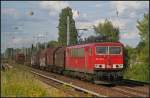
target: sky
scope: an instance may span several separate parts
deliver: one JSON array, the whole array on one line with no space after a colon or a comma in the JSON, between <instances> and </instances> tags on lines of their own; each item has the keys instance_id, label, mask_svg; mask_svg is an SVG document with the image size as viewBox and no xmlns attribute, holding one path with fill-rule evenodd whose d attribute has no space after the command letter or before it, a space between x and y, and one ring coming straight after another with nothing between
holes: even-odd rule
<instances>
[{"instance_id":1,"label":"sky","mask_svg":"<svg viewBox=\"0 0 150 98\"><path fill-rule=\"evenodd\" d=\"M137 24L137 20L141 20L143 17L144 13L148 13L149 11L149 2L147 1L1 1L1 52L2 52L7 48L11 48L11 47L15 48L30 47L32 43L33 44L37 43L38 42L45 42L53 40L57 41L58 35L58 28L55 28L58 26L59 20L59 14L63 8L67 7L68 6L72 8L73 16L74 19L76 24L76 28L80 29L83 28L88 28L88 31L79 31L79 34L82 34L82 38L85 38L91 35L95 35L94 29L90 28L94 25L96 26L100 23L104 22L106 18L112 21L113 25L120 28L120 40L124 45L128 45L132 47L136 47L140 40L139 32L137 28L136 29ZM29 14L33 11L33 15ZM118 11L118 16L117 14Z\"/></svg>"}]
</instances>

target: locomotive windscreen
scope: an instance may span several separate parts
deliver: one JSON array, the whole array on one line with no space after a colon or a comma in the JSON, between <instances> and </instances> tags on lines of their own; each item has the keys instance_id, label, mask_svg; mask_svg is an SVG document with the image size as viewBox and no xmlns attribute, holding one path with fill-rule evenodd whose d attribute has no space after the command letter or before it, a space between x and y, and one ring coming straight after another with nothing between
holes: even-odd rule
<instances>
[{"instance_id":1,"label":"locomotive windscreen","mask_svg":"<svg viewBox=\"0 0 150 98\"><path fill-rule=\"evenodd\" d=\"M108 50L108 47L106 46L98 46L100 47L96 47L96 54L107 54Z\"/></svg>"},{"instance_id":2,"label":"locomotive windscreen","mask_svg":"<svg viewBox=\"0 0 150 98\"><path fill-rule=\"evenodd\" d=\"M110 48L109 46L109 54L121 54L121 47L115 47L111 46Z\"/></svg>"},{"instance_id":3,"label":"locomotive windscreen","mask_svg":"<svg viewBox=\"0 0 150 98\"><path fill-rule=\"evenodd\" d=\"M96 54L121 54L121 47L119 46L97 46L96 49Z\"/></svg>"}]
</instances>

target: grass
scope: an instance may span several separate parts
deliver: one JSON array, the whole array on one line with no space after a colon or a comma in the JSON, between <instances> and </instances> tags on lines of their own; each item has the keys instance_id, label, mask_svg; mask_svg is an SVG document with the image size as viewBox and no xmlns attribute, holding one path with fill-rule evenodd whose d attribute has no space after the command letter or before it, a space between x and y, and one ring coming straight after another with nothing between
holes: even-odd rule
<instances>
[{"instance_id":1,"label":"grass","mask_svg":"<svg viewBox=\"0 0 150 98\"><path fill-rule=\"evenodd\" d=\"M74 89L73 88L69 86L64 84L63 86L62 84L62 88L65 89L71 90L74 91ZM88 97L92 97L92 95L88 93L85 94L84 92L84 95L82 97ZM77 95L79 94L74 94L74 97L80 97L82 96ZM70 84L72 84L71 82Z\"/></svg>"},{"instance_id":2,"label":"grass","mask_svg":"<svg viewBox=\"0 0 150 98\"><path fill-rule=\"evenodd\" d=\"M49 96L53 97L62 96L66 96L63 92L59 91L59 90L49 86L49 87L45 84L35 78L34 75L33 75L27 71L22 70L23 66L19 65L15 65L13 68L6 71L1 71L1 96L4 97L41 97L45 96L45 97Z\"/></svg>"},{"instance_id":3,"label":"grass","mask_svg":"<svg viewBox=\"0 0 150 98\"><path fill-rule=\"evenodd\" d=\"M149 65L143 64L134 64L136 65L129 66L129 67L125 72L124 76L126 79L130 79L144 82L149 82L150 78L149 77Z\"/></svg>"}]
</instances>

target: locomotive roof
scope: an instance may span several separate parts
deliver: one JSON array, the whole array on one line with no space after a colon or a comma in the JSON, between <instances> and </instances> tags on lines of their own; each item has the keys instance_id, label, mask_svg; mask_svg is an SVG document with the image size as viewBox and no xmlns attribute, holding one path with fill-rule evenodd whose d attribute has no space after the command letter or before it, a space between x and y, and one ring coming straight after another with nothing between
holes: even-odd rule
<instances>
[{"instance_id":1,"label":"locomotive roof","mask_svg":"<svg viewBox=\"0 0 150 98\"><path fill-rule=\"evenodd\" d=\"M91 46L96 45L116 45L123 46L123 44L119 42L96 42L92 43L82 44L69 46L66 48L77 47L81 47L90 46L93 45Z\"/></svg>"}]
</instances>

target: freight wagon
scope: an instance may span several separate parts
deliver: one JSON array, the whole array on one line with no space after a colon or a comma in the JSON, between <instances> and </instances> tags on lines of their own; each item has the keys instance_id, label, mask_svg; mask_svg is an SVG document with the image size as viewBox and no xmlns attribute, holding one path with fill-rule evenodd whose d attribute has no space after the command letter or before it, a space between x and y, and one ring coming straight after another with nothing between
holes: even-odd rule
<instances>
[{"instance_id":1,"label":"freight wagon","mask_svg":"<svg viewBox=\"0 0 150 98\"><path fill-rule=\"evenodd\" d=\"M39 54L40 56L40 51L38 51L34 53L31 58L31 66L35 67L36 68L40 68L40 58Z\"/></svg>"},{"instance_id":2,"label":"freight wagon","mask_svg":"<svg viewBox=\"0 0 150 98\"><path fill-rule=\"evenodd\" d=\"M17 53L15 56L15 62L18 63L23 64L25 61L25 55L22 53Z\"/></svg>"},{"instance_id":3,"label":"freight wagon","mask_svg":"<svg viewBox=\"0 0 150 98\"><path fill-rule=\"evenodd\" d=\"M45 61L46 65L46 70L50 71L54 71L54 60L55 50L56 52L59 47L55 48L47 48L46 54L45 58L46 56L46 63Z\"/></svg>"}]
</instances>

